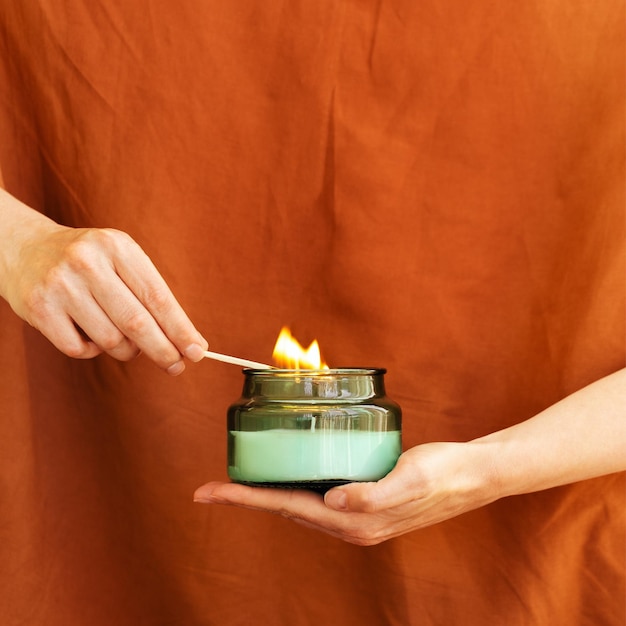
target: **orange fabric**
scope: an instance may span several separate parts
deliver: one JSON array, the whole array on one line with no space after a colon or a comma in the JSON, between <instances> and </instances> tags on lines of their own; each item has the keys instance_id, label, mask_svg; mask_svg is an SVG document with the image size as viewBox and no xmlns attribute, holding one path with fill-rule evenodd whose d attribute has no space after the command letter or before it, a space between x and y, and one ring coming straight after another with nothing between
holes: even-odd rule
<instances>
[{"instance_id":1,"label":"orange fabric","mask_svg":"<svg viewBox=\"0 0 626 626\"><path fill-rule=\"evenodd\" d=\"M624 0L468 3L448 0L180 2L0 1L0 165L7 190L68 226L112 226L129 232L147 251L214 350L267 361L280 327L287 323L303 342L317 337L329 365L386 366L388 393L404 407L404 447L432 440L467 440L528 418L576 389L624 365ZM0 624L97 625L151 624L304 626L309 624L532 625L625 625L626 482L620 474L504 501L369 549L348 545L268 514L191 504L194 487L226 476L225 411L241 390L242 376L234 366L204 361L172 380L143 358L124 365L107 357L73 362L0 304L0 477Z\"/></svg>"}]
</instances>

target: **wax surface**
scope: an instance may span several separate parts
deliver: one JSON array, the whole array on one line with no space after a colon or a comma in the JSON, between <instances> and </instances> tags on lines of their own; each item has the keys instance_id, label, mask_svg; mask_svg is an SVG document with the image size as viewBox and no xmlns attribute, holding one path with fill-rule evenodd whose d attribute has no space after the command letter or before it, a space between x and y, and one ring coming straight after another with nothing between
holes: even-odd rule
<instances>
[{"instance_id":1,"label":"wax surface","mask_svg":"<svg viewBox=\"0 0 626 626\"><path fill-rule=\"evenodd\" d=\"M234 446L234 464L228 467L229 476L234 480L261 482L301 481L341 479L360 481L376 480L387 474L394 466L401 451L401 436L399 431L346 431L274 429L261 431L230 431Z\"/></svg>"}]
</instances>

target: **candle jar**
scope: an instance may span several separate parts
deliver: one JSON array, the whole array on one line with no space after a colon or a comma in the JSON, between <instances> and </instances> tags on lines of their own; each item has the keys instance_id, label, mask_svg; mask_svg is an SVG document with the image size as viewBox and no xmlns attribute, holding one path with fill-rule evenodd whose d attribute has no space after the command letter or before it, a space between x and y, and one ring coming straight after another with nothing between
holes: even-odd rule
<instances>
[{"instance_id":1,"label":"candle jar","mask_svg":"<svg viewBox=\"0 0 626 626\"><path fill-rule=\"evenodd\" d=\"M251 485L310 489L323 492L334 486L356 481L374 481L383 477L394 467L401 452L401 408L384 394L384 369L345 369L326 370L245 369L242 398L228 408L228 475L232 481Z\"/></svg>"}]
</instances>

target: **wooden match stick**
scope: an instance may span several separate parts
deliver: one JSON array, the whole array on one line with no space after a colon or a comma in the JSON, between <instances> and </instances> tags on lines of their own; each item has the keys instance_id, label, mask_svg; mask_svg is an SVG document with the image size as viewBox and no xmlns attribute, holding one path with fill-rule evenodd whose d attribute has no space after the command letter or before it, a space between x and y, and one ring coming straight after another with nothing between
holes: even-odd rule
<instances>
[{"instance_id":1,"label":"wooden match stick","mask_svg":"<svg viewBox=\"0 0 626 626\"><path fill-rule=\"evenodd\" d=\"M273 369L273 367L269 365L236 357L226 355L210 351L205 351L204 356L211 359L244 367L259 369Z\"/></svg>"}]
</instances>

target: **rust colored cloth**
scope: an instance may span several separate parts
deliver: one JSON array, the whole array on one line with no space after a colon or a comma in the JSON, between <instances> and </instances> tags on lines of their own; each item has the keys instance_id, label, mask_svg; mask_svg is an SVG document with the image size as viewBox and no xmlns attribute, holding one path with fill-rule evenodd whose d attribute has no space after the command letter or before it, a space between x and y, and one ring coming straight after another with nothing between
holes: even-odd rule
<instances>
[{"instance_id":1,"label":"rust colored cloth","mask_svg":"<svg viewBox=\"0 0 626 626\"><path fill-rule=\"evenodd\" d=\"M316 337L330 366L386 366L387 391L404 409L404 448L435 440L464 441L522 421L584 385L624 366L624 0L552 0L538 3L446 0L190 1L0 0L0 163L5 189L67 226L115 227L131 234L149 254L213 349L265 362L284 323L305 343ZM0 303L0 395L0 623L4 626L132 625L307 626L311 624L457 626L625 625L626 481L620 474L505 500L369 549L350 545L269 514L192 503L193 489L211 479L226 479L225 409L239 395L243 378L237 367L204 361L172 380L144 358L123 364L104 356L86 362L66 358Z\"/></svg>"}]
</instances>

